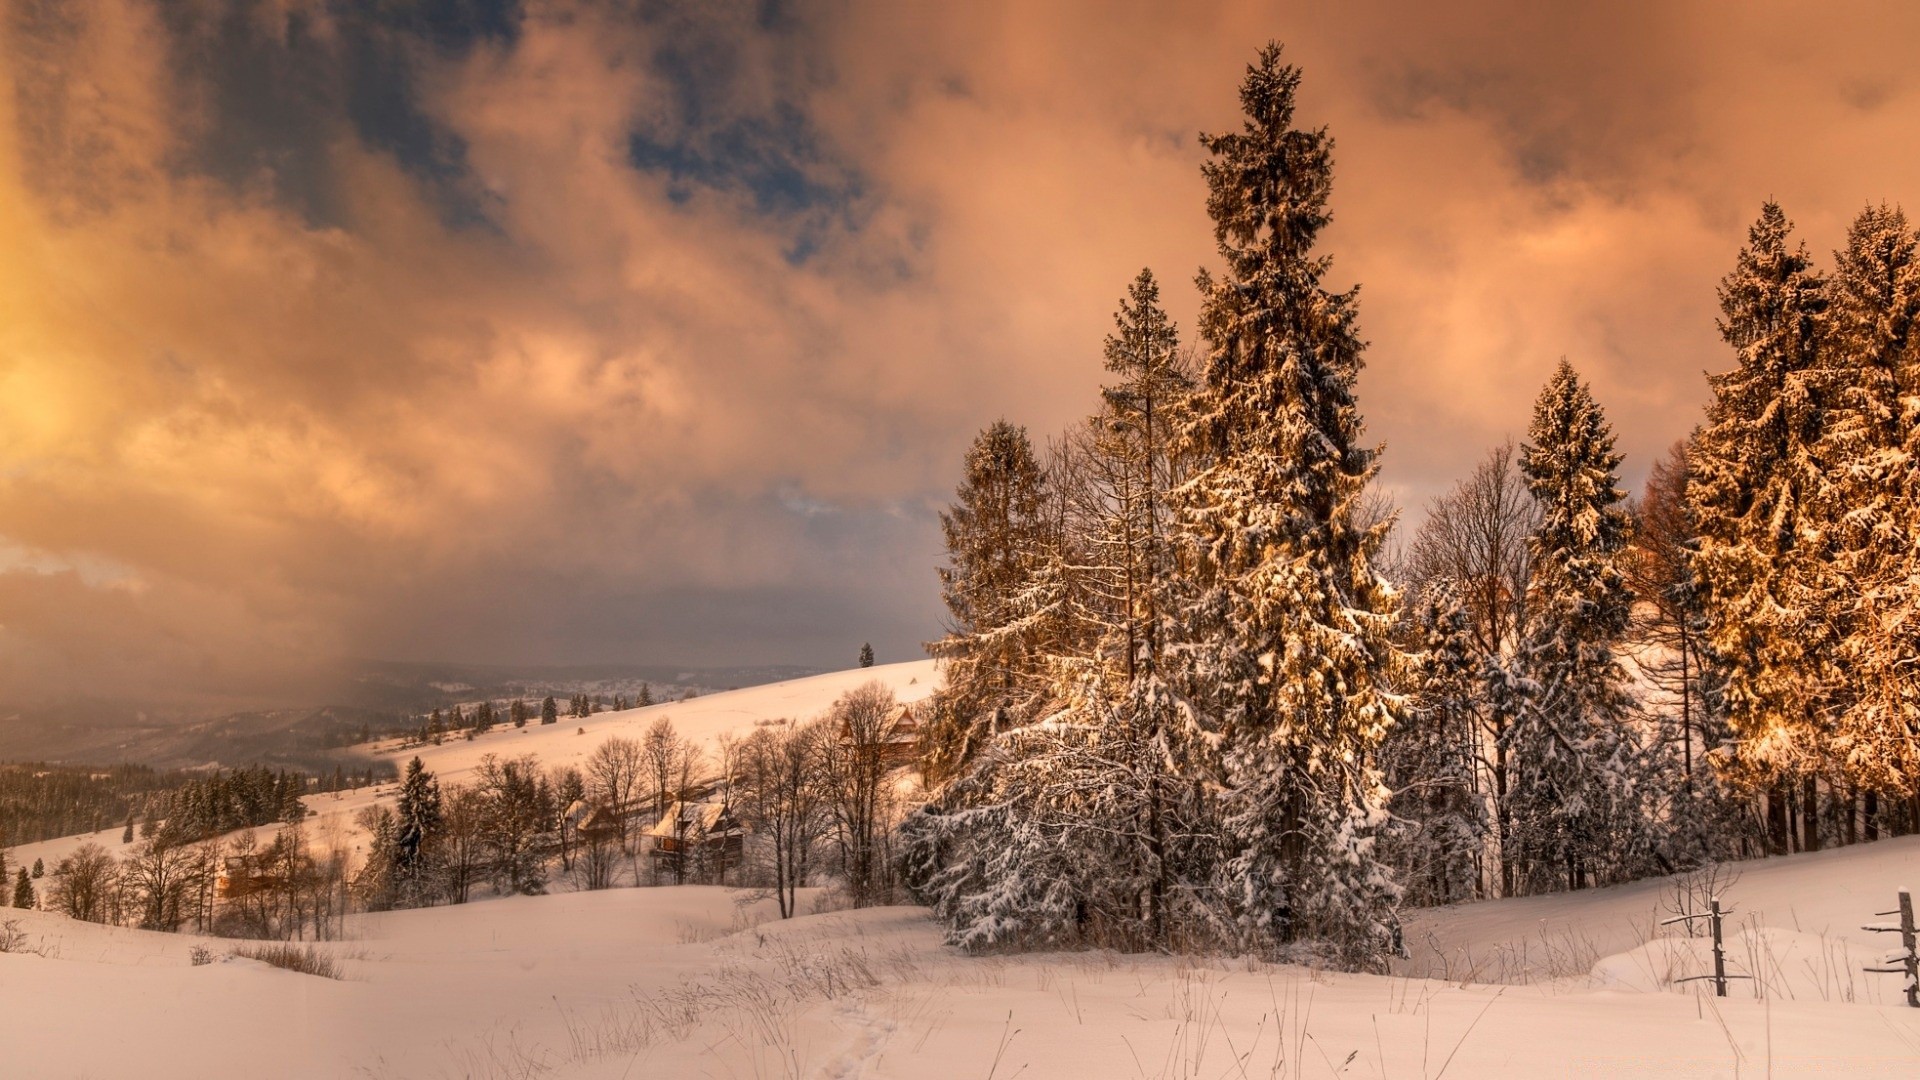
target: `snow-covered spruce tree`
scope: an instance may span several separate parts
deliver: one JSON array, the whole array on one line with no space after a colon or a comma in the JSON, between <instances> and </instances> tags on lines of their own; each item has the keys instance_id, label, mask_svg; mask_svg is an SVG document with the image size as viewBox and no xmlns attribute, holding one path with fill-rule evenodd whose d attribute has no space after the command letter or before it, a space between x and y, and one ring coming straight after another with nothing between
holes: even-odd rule
<instances>
[{"instance_id":1,"label":"snow-covered spruce tree","mask_svg":"<svg viewBox=\"0 0 1920 1080\"><path fill-rule=\"evenodd\" d=\"M401 786L394 825L392 885L395 905L407 907L426 906L439 891L435 861L442 815L442 802L438 781L418 756L409 761Z\"/></svg>"},{"instance_id":2,"label":"snow-covered spruce tree","mask_svg":"<svg viewBox=\"0 0 1920 1080\"><path fill-rule=\"evenodd\" d=\"M1037 655L1035 598L1046 586L1038 578L1047 549L1046 478L1024 430L1002 420L982 431L969 450L957 500L941 517L950 564L939 571L948 614L948 634L928 649L944 661L944 683L933 699L922 769L935 784L958 773L994 732L1027 719L1044 672Z\"/></svg>"},{"instance_id":3,"label":"snow-covered spruce tree","mask_svg":"<svg viewBox=\"0 0 1920 1080\"><path fill-rule=\"evenodd\" d=\"M1911 444L1920 390L1920 260L1916 260L1916 237L1902 210L1884 205L1866 207L1851 225L1845 247L1837 252L1821 358L1827 414L1815 452L1821 466L1820 518L1831 540L1833 594L1824 597L1844 699L1828 702L1832 723L1830 755L1839 774L1863 791L1906 798L1920 793L1920 673L1915 670L1913 642L1920 631L1916 610L1916 533L1920 527Z\"/></svg>"},{"instance_id":4,"label":"snow-covered spruce tree","mask_svg":"<svg viewBox=\"0 0 1920 1080\"><path fill-rule=\"evenodd\" d=\"M361 905L368 911L385 911L394 907L396 897L395 876L397 853L395 840L397 815L385 805L375 804L362 809L355 820L369 838L367 860L354 882L354 891Z\"/></svg>"},{"instance_id":5,"label":"snow-covered spruce tree","mask_svg":"<svg viewBox=\"0 0 1920 1080\"><path fill-rule=\"evenodd\" d=\"M1812 511L1822 483L1812 451L1819 437L1818 349L1827 302L1825 285L1778 205L1768 201L1720 290L1722 338L1736 350L1736 366L1710 380L1714 395L1695 445L1687 493L1700 534L1695 564L1705 595L1709 644L1726 666L1728 719L1737 737L1737 759L1750 780L1772 783L1767 802L1771 844L1778 853L1788 850L1787 778L1819 767L1827 741L1818 708L1833 677L1827 662L1833 651L1818 606L1823 541Z\"/></svg>"},{"instance_id":6,"label":"snow-covered spruce tree","mask_svg":"<svg viewBox=\"0 0 1920 1080\"><path fill-rule=\"evenodd\" d=\"M950 940L967 948L1097 945L1130 949L1169 949L1188 940L1196 911L1184 899L1206 883L1204 830L1197 825L1194 758L1201 753L1188 717L1157 674L1158 628L1171 560L1166 539L1171 435L1180 400L1191 387L1177 354L1178 340L1150 273L1142 272L1123 299L1106 350L1108 365L1123 381L1105 391L1101 410L1053 449L1048 469L1048 514L1057 514L1031 564L1029 583L1012 600L1033 629L1032 643L1051 684L1035 701L1034 722L1003 730L907 829L908 882L951 924Z\"/></svg>"},{"instance_id":7,"label":"snow-covered spruce tree","mask_svg":"<svg viewBox=\"0 0 1920 1080\"><path fill-rule=\"evenodd\" d=\"M1435 579L1423 585L1414 608L1411 629L1418 635L1416 660L1410 667L1410 706L1380 747L1381 768L1394 797L1389 805L1395 823L1382 840L1382 858L1398 870L1409 902L1440 905L1474 898L1478 893L1489 816L1475 781L1482 659L1474 641L1470 617L1451 579Z\"/></svg>"},{"instance_id":8,"label":"snow-covered spruce tree","mask_svg":"<svg viewBox=\"0 0 1920 1080\"><path fill-rule=\"evenodd\" d=\"M1204 884L1215 857L1207 829L1196 828L1197 786L1169 768L1163 715L1175 705L1149 699L1165 690L1155 679L1139 678L1120 694L1090 677L1077 695L1046 719L996 735L974 767L952 784L939 800L903 825L908 877L915 894L949 924L948 941L967 949L1095 947L1168 950L1218 943L1222 937L1188 898Z\"/></svg>"},{"instance_id":9,"label":"snow-covered spruce tree","mask_svg":"<svg viewBox=\"0 0 1920 1080\"><path fill-rule=\"evenodd\" d=\"M1103 388L1102 407L1089 421L1091 457L1098 464L1091 487L1096 499L1088 529L1102 554L1101 563L1113 569L1106 587L1117 614L1106 653L1117 657L1127 682L1156 670L1159 628L1172 558L1166 535L1168 523L1167 493L1175 474L1173 432L1194 382L1182 363L1177 329L1161 305L1159 286L1150 270L1143 269L1128 289L1115 316L1115 332L1105 339L1104 357L1107 370L1121 377L1119 383Z\"/></svg>"},{"instance_id":10,"label":"snow-covered spruce tree","mask_svg":"<svg viewBox=\"0 0 1920 1080\"><path fill-rule=\"evenodd\" d=\"M1332 141L1326 132L1292 126L1299 73L1271 43L1249 69L1240 93L1246 120L1239 131L1201 137L1212 158L1203 167L1224 275L1199 274L1207 368L1181 440L1197 470L1177 491L1181 554L1190 576L1167 651L1192 707L1218 738L1224 849L1213 895L1234 927L1233 947L1267 952L1295 943L1318 942L1352 965L1376 959L1391 941L1394 886L1374 852L1386 798L1373 755L1400 706L1388 680L1403 658L1391 640L1397 596L1372 565L1390 523L1360 524L1355 513L1377 468L1377 449L1366 445L1352 388L1362 365L1355 292L1331 292L1320 285L1331 261L1312 249L1328 218Z\"/></svg>"},{"instance_id":11,"label":"snow-covered spruce tree","mask_svg":"<svg viewBox=\"0 0 1920 1080\"><path fill-rule=\"evenodd\" d=\"M1629 624L1632 600L1621 565L1632 527L1615 474L1620 461L1611 429L1589 389L1564 359L1538 398L1520 466L1541 513L1530 547L1533 598L1519 665L1525 677L1523 708L1505 738L1514 776L1510 796L1510 851L1516 883L1529 892L1579 888L1630 875L1636 858L1647 857L1647 833L1636 803L1636 776L1643 764L1628 718L1634 706L1617 653Z\"/></svg>"}]
</instances>

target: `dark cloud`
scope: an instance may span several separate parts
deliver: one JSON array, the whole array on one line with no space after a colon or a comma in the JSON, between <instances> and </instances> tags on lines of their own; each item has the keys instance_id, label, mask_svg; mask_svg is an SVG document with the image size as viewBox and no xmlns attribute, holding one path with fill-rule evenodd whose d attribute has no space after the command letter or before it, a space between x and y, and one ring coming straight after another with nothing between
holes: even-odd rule
<instances>
[{"instance_id":1,"label":"dark cloud","mask_svg":"<svg viewBox=\"0 0 1920 1080\"><path fill-rule=\"evenodd\" d=\"M1630 477L1697 420L1706 370L1726 363L1713 329L1713 289L1763 197L1780 197L1823 252L1862 203L1920 196L1909 8L1686 5L1390 4L669 4L116 0L95 6L11 2L0 20L0 441L0 697L31 696L81 682L156 694L265 693L346 654L501 661L842 664L862 640L901 658L938 632L936 511L972 432L1002 414L1045 437L1091 405L1114 301L1143 264L1161 274L1175 318L1190 328L1196 300L1180 283L1213 256L1194 134L1235 124L1235 84L1260 43L1277 36L1306 73L1300 116L1336 134L1335 279L1363 283L1361 324L1372 345L1360 392L1371 432L1388 444L1383 482L1414 514L1494 443L1524 430L1532 398L1561 355L1590 377L1620 431Z\"/></svg>"}]
</instances>

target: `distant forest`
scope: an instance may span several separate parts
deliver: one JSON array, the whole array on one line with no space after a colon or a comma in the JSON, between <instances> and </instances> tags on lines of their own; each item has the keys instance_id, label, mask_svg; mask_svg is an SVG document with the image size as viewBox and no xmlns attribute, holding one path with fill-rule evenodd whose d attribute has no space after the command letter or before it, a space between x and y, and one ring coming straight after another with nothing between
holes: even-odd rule
<instances>
[{"instance_id":1,"label":"distant forest","mask_svg":"<svg viewBox=\"0 0 1920 1080\"><path fill-rule=\"evenodd\" d=\"M29 763L0 763L0 844L17 845L91 832L167 815L168 808L189 803L208 806L209 828L217 824L221 831L278 820L283 792L316 793L372 783L370 773L347 774L344 769L311 780L302 773L256 767L234 771L160 770L133 764L104 766ZM271 798L254 794L258 791L271 791Z\"/></svg>"}]
</instances>

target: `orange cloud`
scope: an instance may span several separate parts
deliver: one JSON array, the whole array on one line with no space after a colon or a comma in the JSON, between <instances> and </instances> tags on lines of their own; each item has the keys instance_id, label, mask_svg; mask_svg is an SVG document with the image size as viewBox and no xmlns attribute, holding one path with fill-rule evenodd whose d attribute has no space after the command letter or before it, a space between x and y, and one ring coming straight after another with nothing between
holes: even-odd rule
<instances>
[{"instance_id":1,"label":"orange cloud","mask_svg":"<svg viewBox=\"0 0 1920 1080\"><path fill-rule=\"evenodd\" d=\"M1697 419L1705 370L1726 362L1712 328L1713 289L1761 198L1781 197L1817 249L1834 245L1859 204L1920 192L1907 12L1717 11L1660 3L1592 11L1495 4L1411 14L1402 5L839 5L794 11L776 25L699 5L631 20L608 4L529 2L515 34L451 47L369 31L317 4L260 5L245 30L270 57L314 59L298 132L231 122L235 86L207 73L225 40L207 4L172 11L128 1L80 10L15 4L0 22L9 87L0 100L0 545L21 554L0 575L0 699L92 673L130 685L215 685L239 672L352 651L483 658L833 661L862 639L902 655L936 630L934 505L946 498L960 450L978 427L1003 413L1044 435L1091 406L1113 303L1140 265L1155 268L1184 327L1195 305L1181 281L1213 256L1195 133L1236 123L1234 87L1258 44L1278 36L1306 72L1301 119L1335 131L1335 278L1363 283L1362 328L1372 342L1361 404L1388 450L1383 481L1412 508L1523 423L1538 386L1562 354L1590 377L1621 433L1631 475ZM387 84L458 158L439 174L410 162L351 116L352 43L369 35L410 73ZM198 148L259 131L286 139L222 174ZM90 640L61 606L116 625L111 640ZM73 567L120 567L118 592ZM638 168L636 134L660 159Z\"/></svg>"}]
</instances>

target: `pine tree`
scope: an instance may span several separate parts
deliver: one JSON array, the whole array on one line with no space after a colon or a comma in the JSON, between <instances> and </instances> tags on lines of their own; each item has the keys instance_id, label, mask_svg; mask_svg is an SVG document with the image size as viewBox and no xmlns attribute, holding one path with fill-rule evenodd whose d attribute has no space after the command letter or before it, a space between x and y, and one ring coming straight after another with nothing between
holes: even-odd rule
<instances>
[{"instance_id":1,"label":"pine tree","mask_svg":"<svg viewBox=\"0 0 1920 1080\"><path fill-rule=\"evenodd\" d=\"M44 867L43 860L37 857L34 862L32 869L32 877L39 880L44 874Z\"/></svg>"},{"instance_id":2,"label":"pine tree","mask_svg":"<svg viewBox=\"0 0 1920 1080\"><path fill-rule=\"evenodd\" d=\"M1789 844L1784 783L1788 775L1818 768L1827 742L1818 713L1824 688L1834 682L1826 661L1832 651L1816 608L1822 553L1813 514L1821 483L1812 450L1820 434L1818 347L1827 302L1825 286L1777 203L1767 202L1732 270L1720 283L1721 335L1736 351L1736 367L1713 378L1707 425L1698 434L1688 492L1700 536L1695 563L1704 590L1710 646L1726 665L1728 721L1738 737L1737 758L1756 775L1775 783L1768 802L1773 847L1783 853Z\"/></svg>"},{"instance_id":3,"label":"pine tree","mask_svg":"<svg viewBox=\"0 0 1920 1080\"><path fill-rule=\"evenodd\" d=\"M437 780L418 756L409 762L402 783L397 805L394 839L394 888L398 902L412 907L425 903L432 889L433 862L443 814L442 798Z\"/></svg>"},{"instance_id":4,"label":"pine tree","mask_svg":"<svg viewBox=\"0 0 1920 1080\"><path fill-rule=\"evenodd\" d=\"M973 764L945 787L929 812L911 819L904 845L911 887L950 924L949 940L962 947L1099 945L1122 948L1168 948L1203 919L1186 900L1207 883L1203 815L1189 769L1202 743L1156 670L1160 598L1171 564L1165 539L1170 434L1177 416L1177 401L1192 385L1179 365L1177 336L1160 305L1153 275L1144 271L1129 290L1106 346L1109 369L1123 376L1085 428L1051 447L1040 516L1046 523L1027 552L1026 580L1001 599L1029 636L1027 670L1039 676L1022 712L1042 721L986 733Z\"/></svg>"},{"instance_id":5,"label":"pine tree","mask_svg":"<svg viewBox=\"0 0 1920 1080\"><path fill-rule=\"evenodd\" d=\"M1394 792L1390 808L1397 824L1383 843L1384 859L1401 870L1408 900L1424 904L1444 904L1474 898L1480 879L1479 863L1490 821L1475 782L1477 709L1481 687L1481 659L1473 638L1471 621L1451 579L1429 581L1416 604L1411 627L1420 635L1420 646L1411 670L1409 706L1401 722L1389 733L1380 751L1383 775Z\"/></svg>"},{"instance_id":6,"label":"pine tree","mask_svg":"<svg viewBox=\"0 0 1920 1080\"><path fill-rule=\"evenodd\" d=\"M650 684L643 681L639 692L636 699L636 707L650 707L655 703L651 689Z\"/></svg>"},{"instance_id":7,"label":"pine tree","mask_svg":"<svg viewBox=\"0 0 1920 1080\"><path fill-rule=\"evenodd\" d=\"M1089 483L1096 504L1088 514L1096 565L1109 568L1104 585L1114 612L1107 632L1112 641L1102 652L1116 656L1127 680L1156 670L1166 588L1172 567L1171 546L1167 543L1168 493L1178 476L1171 443L1194 382L1182 363L1177 328L1160 304L1159 286L1150 270L1143 269L1128 289L1115 316L1115 332L1105 339L1104 354L1106 369L1122 378L1118 384L1103 388L1103 408L1091 420Z\"/></svg>"},{"instance_id":8,"label":"pine tree","mask_svg":"<svg viewBox=\"0 0 1920 1080\"><path fill-rule=\"evenodd\" d=\"M1541 511L1530 549L1535 600L1520 660L1527 684L1521 716L1507 734L1508 754L1516 773L1510 804L1512 859L1518 866L1518 877L1537 891L1559 884L1570 889L1593 884L1645 840L1633 802L1637 747L1626 721L1633 704L1617 654L1634 604L1621 565L1632 527L1616 477L1620 460L1611 429L1589 389L1563 359L1537 401L1520 468Z\"/></svg>"},{"instance_id":9,"label":"pine tree","mask_svg":"<svg viewBox=\"0 0 1920 1080\"><path fill-rule=\"evenodd\" d=\"M544 698L541 708L541 725L557 723L558 715L557 703L554 697L550 695Z\"/></svg>"},{"instance_id":10,"label":"pine tree","mask_svg":"<svg viewBox=\"0 0 1920 1080\"><path fill-rule=\"evenodd\" d=\"M929 648L945 661L943 686L936 694L924 768L935 783L958 772L994 732L1025 720L1039 690L1034 597L1040 567L1037 553L1046 551L1045 477L1024 430L1002 420L983 430L970 449L956 503L940 516L950 562L939 573L948 613L948 634Z\"/></svg>"},{"instance_id":11,"label":"pine tree","mask_svg":"<svg viewBox=\"0 0 1920 1080\"><path fill-rule=\"evenodd\" d=\"M1866 207L1850 226L1846 246L1838 252L1820 361L1828 416L1815 451L1825 485L1819 500L1819 518L1832 543L1832 587L1821 612L1836 643L1836 699L1826 702L1834 726L1830 755L1846 778L1869 792L1914 793L1920 768L1920 674L1914 671L1911 642L1920 628L1915 532L1920 526L1910 437L1920 417L1920 383L1920 269L1915 235L1902 210L1883 205Z\"/></svg>"},{"instance_id":12,"label":"pine tree","mask_svg":"<svg viewBox=\"0 0 1920 1080\"><path fill-rule=\"evenodd\" d=\"M12 906L17 909L30 909L35 907L35 892L30 880L27 869L21 866L18 871L14 884L12 896Z\"/></svg>"},{"instance_id":13,"label":"pine tree","mask_svg":"<svg viewBox=\"0 0 1920 1080\"><path fill-rule=\"evenodd\" d=\"M1388 680L1403 658L1390 639L1397 597L1372 566L1390 523L1362 524L1355 512L1377 468L1377 449L1366 445L1352 390L1362 364L1355 294L1321 287L1331 260L1312 249L1328 220L1332 141L1325 131L1292 127L1299 70L1280 62L1281 46L1271 43L1249 70L1240 92L1246 119L1241 131L1202 137L1211 158L1203 167L1224 277L1201 273L1201 332L1208 345L1204 386L1196 394L1182 442L1198 461L1196 474L1181 487L1181 539L1193 586L1178 615L1180 639L1167 652L1182 656L1193 706L1218 733L1226 849L1217 891L1246 949L1304 940L1328 941L1349 963L1367 962L1389 946L1394 889L1374 850L1386 795L1372 758L1400 706Z\"/></svg>"},{"instance_id":14,"label":"pine tree","mask_svg":"<svg viewBox=\"0 0 1920 1080\"><path fill-rule=\"evenodd\" d=\"M874 653L870 643L863 643L859 653L859 666L862 668L869 668L873 666L875 661Z\"/></svg>"}]
</instances>

